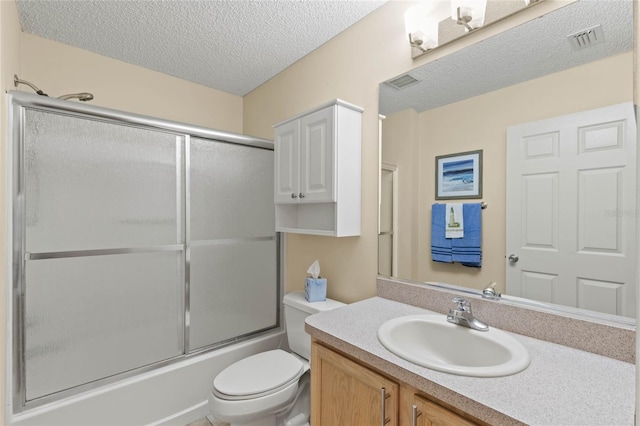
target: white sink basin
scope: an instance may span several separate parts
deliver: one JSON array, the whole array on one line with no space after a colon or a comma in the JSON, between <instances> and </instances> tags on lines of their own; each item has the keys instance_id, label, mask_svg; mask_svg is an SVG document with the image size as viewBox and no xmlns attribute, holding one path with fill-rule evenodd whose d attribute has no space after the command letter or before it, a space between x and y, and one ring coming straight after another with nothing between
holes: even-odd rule
<instances>
[{"instance_id":1,"label":"white sink basin","mask_svg":"<svg viewBox=\"0 0 640 426\"><path fill-rule=\"evenodd\" d=\"M444 315L414 315L396 318L386 322L378 329L378 338L382 345L397 356L421 366L440 371L459 375L479 377L496 377L514 374L526 369L531 361L528 352L521 343L503 331L492 328L484 332L449 323Z\"/></svg>"}]
</instances>

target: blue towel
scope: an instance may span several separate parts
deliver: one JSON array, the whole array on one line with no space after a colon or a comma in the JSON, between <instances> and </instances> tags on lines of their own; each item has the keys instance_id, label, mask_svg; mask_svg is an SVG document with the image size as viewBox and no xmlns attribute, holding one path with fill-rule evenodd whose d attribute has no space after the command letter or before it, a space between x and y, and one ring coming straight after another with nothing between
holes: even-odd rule
<instances>
[{"instance_id":1,"label":"blue towel","mask_svg":"<svg viewBox=\"0 0 640 426\"><path fill-rule=\"evenodd\" d=\"M445 238L445 204L432 204L432 211L431 243L432 260L437 262L452 263L452 244L451 239Z\"/></svg>"},{"instance_id":2,"label":"blue towel","mask_svg":"<svg viewBox=\"0 0 640 426\"><path fill-rule=\"evenodd\" d=\"M466 266L473 267L481 267L482 260L481 237L481 203L466 203L463 205L464 225L464 238L448 239L445 236L446 204L432 204L431 250L433 261L446 263L459 262Z\"/></svg>"},{"instance_id":3,"label":"blue towel","mask_svg":"<svg viewBox=\"0 0 640 426\"><path fill-rule=\"evenodd\" d=\"M464 225L464 234L463 238L455 239L452 240L452 261L461 263L466 266L475 267L481 267L482 254L481 243L481 203L466 203L463 205Z\"/></svg>"}]
</instances>

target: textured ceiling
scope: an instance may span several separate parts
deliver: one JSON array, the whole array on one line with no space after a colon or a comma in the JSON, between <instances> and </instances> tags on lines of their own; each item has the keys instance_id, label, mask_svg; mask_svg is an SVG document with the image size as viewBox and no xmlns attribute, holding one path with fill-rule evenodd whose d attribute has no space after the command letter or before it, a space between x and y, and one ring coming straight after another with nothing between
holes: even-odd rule
<instances>
[{"instance_id":1,"label":"textured ceiling","mask_svg":"<svg viewBox=\"0 0 640 426\"><path fill-rule=\"evenodd\" d=\"M16 0L23 31L167 74L227 92L243 96L347 28L386 2L370 0L262 0L258 1L238 0L232 1L211 0Z\"/></svg>"},{"instance_id":2,"label":"textured ceiling","mask_svg":"<svg viewBox=\"0 0 640 426\"><path fill-rule=\"evenodd\" d=\"M410 107L419 112L444 105L600 59L633 50L633 0L581 0L539 18L412 70L409 74L421 81L398 91L387 84L380 84L380 114L390 114ZM602 26L605 41L579 51L573 50L566 38L569 35L598 25Z\"/></svg>"}]
</instances>

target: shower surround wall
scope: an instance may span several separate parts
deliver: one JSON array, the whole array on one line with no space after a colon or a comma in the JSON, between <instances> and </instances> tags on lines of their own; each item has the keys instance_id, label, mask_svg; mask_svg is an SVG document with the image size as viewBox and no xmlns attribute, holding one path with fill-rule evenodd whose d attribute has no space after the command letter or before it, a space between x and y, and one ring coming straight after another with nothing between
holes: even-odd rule
<instances>
[{"instance_id":1,"label":"shower surround wall","mask_svg":"<svg viewBox=\"0 0 640 426\"><path fill-rule=\"evenodd\" d=\"M226 364L206 363L216 357L206 351L245 338L260 336L253 344L242 344L244 354L277 345L280 321L279 244L274 228L273 185L273 146L271 142L19 93L12 93L12 158L13 245L12 403L17 423L58 406L63 397L66 402L135 377L139 383L141 373L154 382L163 368L176 378L176 365L187 361L192 369L203 361L207 370L222 368ZM192 403L202 412L208 387ZM224 354L232 358L234 350L229 347ZM42 423L46 418L35 416L34 421ZM62 423L75 422L63 416Z\"/></svg>"}]
</instances>

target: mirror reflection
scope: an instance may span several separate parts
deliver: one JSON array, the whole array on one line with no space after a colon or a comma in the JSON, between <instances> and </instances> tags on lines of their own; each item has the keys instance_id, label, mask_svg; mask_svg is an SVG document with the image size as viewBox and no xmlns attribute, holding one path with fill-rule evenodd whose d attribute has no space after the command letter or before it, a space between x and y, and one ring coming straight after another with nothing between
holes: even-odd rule
<instances>
[{"instance_id":1,"label":"mirror reflection","mask_svg":"<svg viewBox=\"0 0 640 426\"><path fill-rule=\"evenodd\" d=\"M635 317L636 153L635 121L633 113L633 1L579 1L415 69L408 74L418 81L399 89L386 82L380 84L380 113L386 117L382 122L379 258L379 274L420 282L440 282L482 290L492 281L499 293L625 317ZM482 267L432 261L432 204L482 201L489 206L482 211ZM482 150L482 200L436 200L435 157Z\"/></svg>"}]
</instances>

